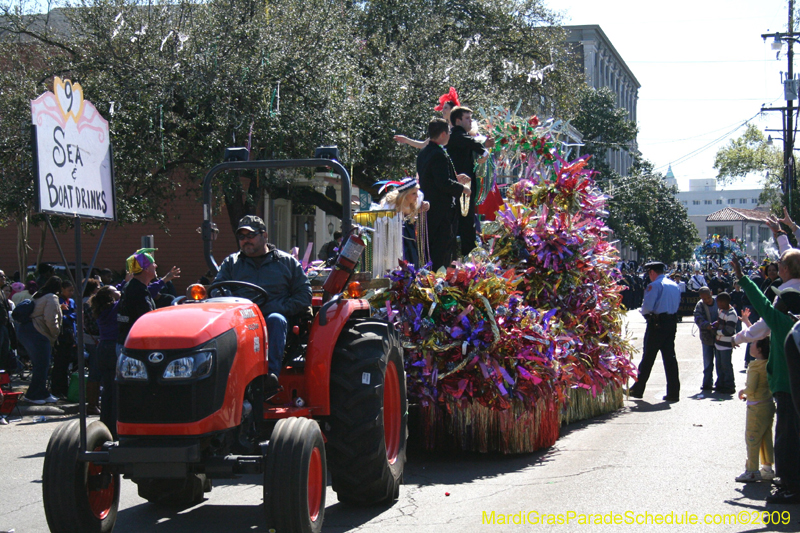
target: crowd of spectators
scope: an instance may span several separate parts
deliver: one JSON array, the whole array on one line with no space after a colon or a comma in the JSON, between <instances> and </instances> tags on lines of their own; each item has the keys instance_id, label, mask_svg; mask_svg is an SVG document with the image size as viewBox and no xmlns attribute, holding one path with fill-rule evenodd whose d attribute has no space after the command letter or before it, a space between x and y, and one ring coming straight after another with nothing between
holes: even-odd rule
<instances>
[{"instance_id":1,"label":"crowd of spectators","mask_svg":"<svg viewBox=\"0 0 800 533\"><path fill-rule=\"evenodd\" d=\"M10 279L0 270L0 278L0 369L29 382L23 401L35 405L53 404L67 400L70 395L71 376L78 372L77 340L78 336L77 305L82 306L83 314L84 352L88 375L86 385L87 413L100 415L101 377L107 393L112 389L113 370L109 381L107 367L115 367L116 357L113 349L110 355L101 350L112 326L114 345L117 341L117 315L103 314L108 310L94 302L98 294L123 291L138 271L128 260L126 272L115 272L109 269L93 269L86 278L79 278L83 289L78 300L76 286L69 280L57 275L53 264L41 263L22 280L18 271ZM180 276L180 269L173 267L162 279L152 275L150 288L155 307L170 305L175 297L175 289L170 279ZM104 353L109 360L104 366L100 360Z\"/></svg>"},{"instance_id":2,"label":"crowd of spectators","mask_svg":"<svg viewBox=\"0 0 800 533\"><path fill-rule=\"evenodd\" d=\"M787 233L780 228L782 222L800 242L800 230L785 210L783 219L770 217L768 223L780 252L777 260L765 259L758 267L746 271L742 258L735 258L725 265L714 264L713 268L674 268L669 275L682 290L682 300L693 305L695 323L699 329L703 362L703 372L700 394L737 395L731 359L732 349L742 345L746 346L744 366L747 372L746 384L738 392L738 398L747 404L745 440L747 449L745 471L735 479L740 482L773 481L778 489L767 497L767 503L800 504L800 362L800 250L791 247ZM640 305L639 294L644 284L642 272L635 264L622 263L620 269L626 289L623 293L623 303L630 309Z\"/></svg>"}]
</instances>

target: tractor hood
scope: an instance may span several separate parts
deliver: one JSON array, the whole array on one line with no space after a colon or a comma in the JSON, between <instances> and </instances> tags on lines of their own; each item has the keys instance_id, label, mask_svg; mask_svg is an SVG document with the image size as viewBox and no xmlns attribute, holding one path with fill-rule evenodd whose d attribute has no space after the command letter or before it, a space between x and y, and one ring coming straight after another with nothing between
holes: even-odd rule
<instances>
[{"instance_id":1,"label":"tractor hood","mask_svg":"<svg viewBox=\"0 0 800 533\"><path fill-rule=\"evenodd\" d=\"M231 329L237 329L239 325L247 324L248 329L263 329L263 319L257 306L251 303L223 303L191 303L163 308L147 313L138 319L133 326L125 342L125 348L140 350L163 350L190 349L203 344L221 335Z\"/></svg>"}]
</instances>

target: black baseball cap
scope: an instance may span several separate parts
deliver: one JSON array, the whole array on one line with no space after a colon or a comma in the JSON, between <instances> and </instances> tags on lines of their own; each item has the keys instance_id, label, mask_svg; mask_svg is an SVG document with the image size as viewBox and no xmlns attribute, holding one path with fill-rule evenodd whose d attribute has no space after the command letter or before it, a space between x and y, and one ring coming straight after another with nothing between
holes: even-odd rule
<instances>
[{"instance_id":1,"label":"black baseball cap","mask_svg":"<svg viewBox=\"0 0 800 533\"><path fill-rule=\"evenodd\" d=\"M252 215L246 215L240 219L237 230L237 234L240 230L245 229L252 231L250 232L258 233L265 232L267 228L264 222L260 217Z\"/></svg>"}]
</instances>

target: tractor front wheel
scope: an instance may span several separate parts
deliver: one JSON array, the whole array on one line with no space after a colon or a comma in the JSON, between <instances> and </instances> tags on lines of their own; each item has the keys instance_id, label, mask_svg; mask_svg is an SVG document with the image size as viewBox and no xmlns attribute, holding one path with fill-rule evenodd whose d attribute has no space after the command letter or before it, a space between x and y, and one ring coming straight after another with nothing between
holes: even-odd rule
<instances>
[{"instance_id":1,"label":"tractor front wheel","mask_svg":"<svg viewBox=\"0 0 800 533\"><path fill-rule=\"evenodd\" d=\"M326 431L328 455L333 487L340 501L360 505L387 503L398 498L406 456L407 416L406 382L401 344L393 327L387 323L370 319L356 320L348 323L343 330L335 347L331 368L331 415L327 421Z\"/></svg>"},{"instance_id":2,"label":"tractor front wheel","mask_svg":"<svg viewBox=\"0 0 800 533\"><path fill-rule=\"evenodd\" d=\"M58 533L78 532L107 533L113 530L117 515L120 490L120 476L108 471L107 467L79 461L80 420L72 420L60 425L52 434L46 450L42 480L43 500L46 518L51 532ZM101 421L93 421L86 429L88 450L100 451L104 443L113 439L107 427Z\"/></svg>"},{"instance_id":3,"label":"tractor front wheel","mask_svg":"<svg viewBox=\"0 0 800 533\"><path fill-rule=\"evenodd\" d=\"M264 478L264 501L267 529L279 532L316 533L321 532L324 515L327 477L325 447L321 431L316 421L304 418L280 419L272 432L265 461Z\"/></svg>"}]
</instances>

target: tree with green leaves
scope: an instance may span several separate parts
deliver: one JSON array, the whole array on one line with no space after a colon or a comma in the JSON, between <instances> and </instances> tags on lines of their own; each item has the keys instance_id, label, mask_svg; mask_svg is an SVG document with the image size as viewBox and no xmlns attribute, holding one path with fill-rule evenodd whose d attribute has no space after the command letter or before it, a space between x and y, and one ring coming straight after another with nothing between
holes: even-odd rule
<instances>
[{"instance_id":1,"label":"tree with green leaves","mask_svg":"<svg viewBox=\"0 0 800 533\"><path fill-rule=\"evenodd\" d=\"M351 130L347 114L338 111L353 105L346 94L332 86L334 80L355 76L351 57L353 48L351 12L324 0L256 2L167 2L156 5L142 1L105 2L85 0L74 8L57 11L65 21L58 26L41 25L41 19L6 9L2 23L10 34L25 35L40 48L42 55L55 57L49 75L59 74L81 84L86 95L109 120L114 144L119 219L122 223L156 220L165 224L164 207L188 185L197 184L208 169L222 160L224 148L251 142L255 157L287 158L310 157L317 145L342 142L340 132ZM227 173L218 186L218 196L224 197L232 221L255 208L265 189L286 190L287 175L244 175L252 179L243 187L239 174ZM49 87L27 92L22 98L32 98ZM341 210L323 204L328 209L340 214Z\"/></svg>"},{"instance_id":2,"label":"tree with green leaves","mask_svg":"<svg viewBox=\"0 0 800 533\"><path fill-rule=\"evenodd\" d=\"M746 130L740 137L733 139L725 146L719 149L715 157L714 167L717 171L717 179L719 183L726 185L754 174L762 176L764 188L759 198L760 205L769 205L773 212L780 213L783 202L781 183L784 170L782 149L768 144L768 140L760 130L754 125L748 124Z\"/></svg>"},{"instance_id":3,"label":"tree with green leaves","mask_svg":"<svg viewBox=\"0 0 800 533\"><path fill-rule=\"evenodd\" d=\"M166 0L157 4L142 0L67 0L62 8L36 18L24 10L33 2L0 0L0 35L31 42L48 62L29 87L14 89L16 101L34 98L49 87L55 74L81 84L85 94L109 121L114 145L119 219L123 224L155 219L168 227L163 208L177 195L193 194L206 170L221 161L225 147L251 145L253 158L308 158L317 146L336 144L355 184L371 191L376 180L401 177L414 171L416 152L391 140L395 132L422 136L437 98L451 85L457 86L464 102L476 109L489 104L516 106L520 100L522 112L571 116L582 79L558 25L558 17L536 0L459 0L424 0L372 2L331 2L327 0L242 0L193 3L183 0ZM254 211L266 189L273 197L288 197L338 216L342 211L339 202L295 181L298 173L276 172L265 174L227 173L219 183L215 196L224 198L233 227L241 215ZM33 198L31 189L15 200L21 205ZM10 46L7 53L21 55L24 47ZM7 115L6 101L0 102L0 116Z\"/></svg>"},{"instance_id":4,"label":"tree with green leaves","mask_svg":"<svg viewBox=\"0 0 800 533\"><path fill-rule=\"evenodd\" d=\"M29 254L32 250L29 244L29 232L36 228L41 233L40 246L36 254L36 264L41 260L47 228L42 216L30 216L34 201L34 185L32 177L31 122L31 99L45 90L45 82L58 60L46 54L40 55L41 47L33 43L27 43L20 54L20 43L8 40L0 40L0 119L0 178L2 182L2 193L0 197L0 223L17 225L17 254L19 272L25 272L29 261Z\"/></svg>"},{"instance_id":5,"label":"tree with green leaves","mask_svg":"<svg viewBox=\"0 0 800 533\"><path fill-rule=\"evenodd\" d=\"M599 172L595 179L601 183L620 177L612 169L608 162L607 155L609 149L616 150L632 151L632 143L636 138L638 131L636 124L629 119L625 109L617 107L615 94L607 87L597 89L589 87L584 87L579 94L579 105L577 114L571 123L583 136L584 146L581 153L592 155L587 166Z\"/></svg>"},{"instance_id":6,"label":"tree with green leaves","mask_svg":"<svg viewBox=\"0 0 800 533\"><path fill-rule=\"evenodd\" d=\"M649 172L614 179L606 188L610 198L608 205L609 216L606 222L620 241L634 248L641 258L650 258L667 263L691 258L694 246L699 242L695 225L689 219L685 208L676 198L677 188L667 186L662 175Z\"/></svg>"}]
</instances>

